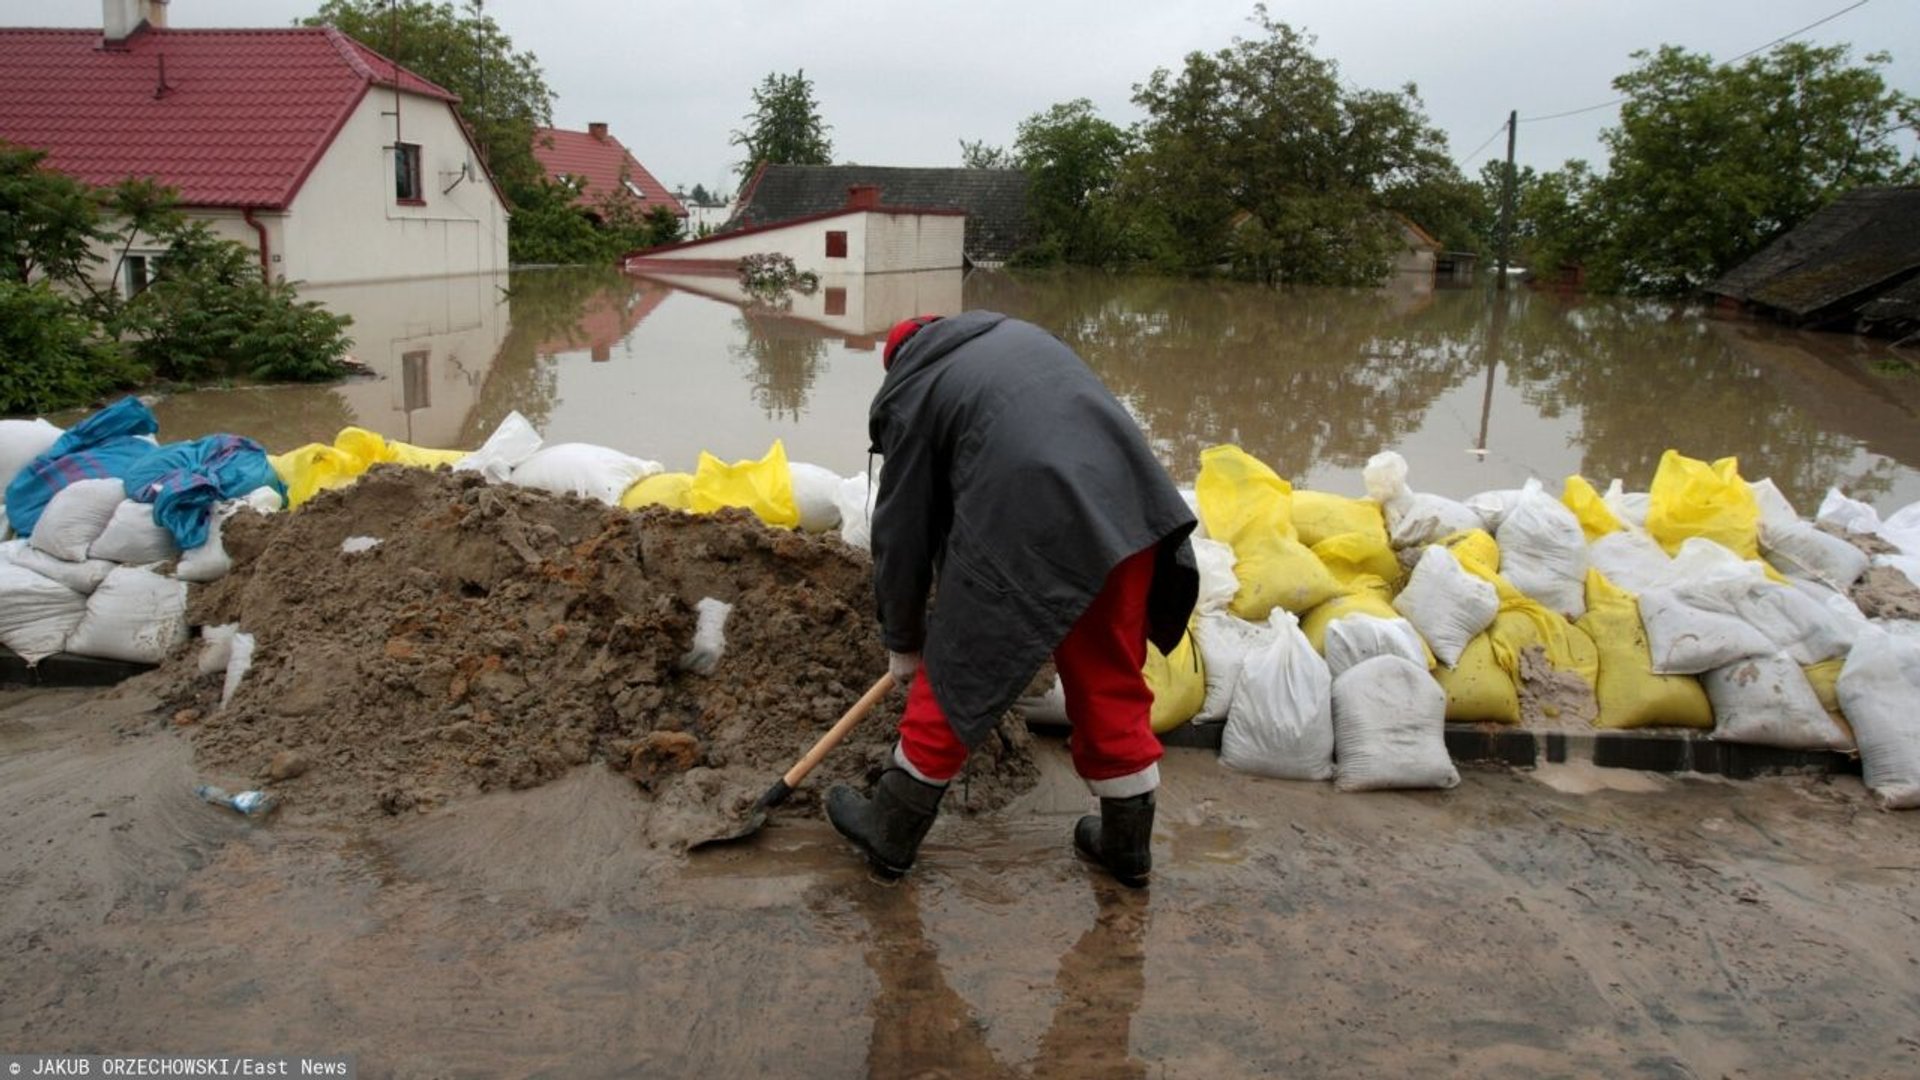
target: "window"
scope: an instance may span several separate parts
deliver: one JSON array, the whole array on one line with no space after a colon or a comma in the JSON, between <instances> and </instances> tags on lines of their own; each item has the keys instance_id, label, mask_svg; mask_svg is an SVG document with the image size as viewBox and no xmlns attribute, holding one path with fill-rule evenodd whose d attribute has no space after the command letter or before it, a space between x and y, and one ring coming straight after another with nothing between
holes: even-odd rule
<instances>
[{"instance_id":1,"label":"window","mask_svg":"<svg viewBox=\"0 0 1920 1080\"><path fill-rule=\"evenodd\" d=\"M845 316L847 307L847 289L843 287L827 287L824 293L824 314L828 316Z\"/></svg>"},{"instance_id":2,"label":"window","mask_svg":"<svg viewBox=\"0 0 1920 1080\"><path fill-rule=\"evenodd\" d=\"M151 283L151 269L149 256L129 254L125 257L123 265L123 284L125 297L131 298L144 291Z\"/></svg>"},{"instance_id":3,"label":"window","mask_svg":"<svg viewBox=\"0 0 1920 1080\"><path fill-rule=\"evenodd\" d=\"M826 232L826 258L847 258L847 232L841 230Z\"/></svg>"},{"instance_id":4,"label":"window","mask_svg":"<svg viewBox=\"0 0 1920 1080\"><path fill-rule=\"evenodd\" d=\"M402 376L403 408L407 413L431 406L431 387L429 378L431 349L409 350L402 353Z\"/></svg>"},{"instance_id":5,"label":"window","mask_svg":"<svg viewBox=\"0 0 1920 1080\"><path fill-rule=\"evenodd\" d=\"M401 143L395 146L395 190L397 200L402 203L419 204L424 202L424 189L421 181L420 158L420 147L416 144Z\"/></svg>"}]
</instances>

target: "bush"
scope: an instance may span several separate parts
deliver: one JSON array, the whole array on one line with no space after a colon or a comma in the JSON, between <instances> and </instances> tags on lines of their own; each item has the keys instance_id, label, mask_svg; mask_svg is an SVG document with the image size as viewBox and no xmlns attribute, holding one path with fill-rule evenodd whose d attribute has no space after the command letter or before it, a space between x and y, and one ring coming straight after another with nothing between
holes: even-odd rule
<instances>
[{"instance_id":1,"label":"bush","mask_svg":"<svg viewBox=\"0 0 1920 1080\"><path fill-rule=\"evenodd\" d=\"M117 344L99 337L97 325L81 314L73 303L42 281L26 284L0 278L0 413L38 413L92 401L106 393L138 382L146 375Z\"/></svg>"}]
</instances>

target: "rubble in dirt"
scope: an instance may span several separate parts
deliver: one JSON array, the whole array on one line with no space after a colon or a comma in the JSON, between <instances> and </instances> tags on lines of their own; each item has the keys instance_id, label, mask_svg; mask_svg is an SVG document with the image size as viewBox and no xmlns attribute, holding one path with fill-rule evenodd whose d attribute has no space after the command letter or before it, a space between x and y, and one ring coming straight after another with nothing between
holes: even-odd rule
<instances>
[{"instance_id":1,"label":"rubble in dirt","mask_svg":"<svg viewBox=\"0 0 1920 1080\"><path fill-rule=\"evenodd\" d=\"M1849 594L1863 614L1870 618L1920 619L1920 589L1898 568L1890 566L1871 566L1852 587Z\"/></svg>"},{"instance_id":2,"label":"rubble in dirt","mask_svg":"<svg viewBox=\"0 0 1920 1080\"><path fill-rule=\"evenodd\" d=\"M198 676L191 650L151 675L208 774L267 779L293 815L338 819L425 810L468 791L534 786L596 760L626 773L653 796L649 839L681 845L733 820L869 687L886 661L873 619L868 557L837 541L768 528L743 511L698 516L657 509L636 512L481 481L472 475L381 466L350 487L319 496L296 513L234 517L224 535L235 571L194 594L189 620L197 627L233 623L257 638L251 669L228 706L219 707L219 676ZM1024 724L1008 718L974 755L949 807L966 812L997 808L1034 784L1037 774ZM782 814L818 814L820 793L834 781L858 781L885 762L904 696L896 690L813 774ZM710 676L681 670L703 596L731 602L723 656ZM375 536L379 545L348 553L344 539Z\"/></svg>"}]
</instances>

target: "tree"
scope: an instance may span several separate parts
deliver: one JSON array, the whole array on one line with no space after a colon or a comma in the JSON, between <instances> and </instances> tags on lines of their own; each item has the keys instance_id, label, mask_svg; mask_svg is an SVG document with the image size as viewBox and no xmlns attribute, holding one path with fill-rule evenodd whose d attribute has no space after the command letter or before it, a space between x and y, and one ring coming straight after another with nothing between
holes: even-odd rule
<instances>
[{"instance_id":1,"label":"tree","mask_svg":"<svg viewBox=\"0 0 1920 1080\"><path fill-rule=\"evenodd\" d=\"M730 144L743 147L746 157L737 167L743 185L762 164L830 164L832 148L826 134L830 127L822 121L811 83L800 70L789 76L770 72L752 92L755 109L744 117L750 128L731 132Z\"/></svg>"},{"instance_id":2,"label":"tree","mask_svg":"<svg viewBox=\"0 0 1920 1080\"><path fill-rule=\"evenodd\" d=\"M417 0L327 0L316 14L301 21L306 25L330 25L461 98L457 110L471 130L486 165L516 208L529 188L545 180L544 172L531 153L535 128L550 125L554 96L533 53L513 50L511 39L484 11L479 0L468 0L461 6Z\"/></svg>"},{"instance_id":3,"label":"tree","mask_svg":"<svg viewBox=\"0 0 1920 1080\"><path fill-rule=\"evenodd\" d=\"M971 141L962 139L960 143L963 167L988 169L995 168L1007 168L1013 165L1013 158L1005 148L988 145L982 140Z\"/></svg>"},{"instance_id":4,"label":"tree","mask_svg":"<svg viewBox=\"0 0 1920 1080\"><path fill-rule=\"evenodd\" d=\"M1111 202L1119 170L1131 144L1125 131L1100 117L1090 99L1082 98L1056 105L1021 122L1016 131L1013 159L1028 176L1028 203L1038 250L1028 256L1096 264L1117 261L1124 256L1122 231Z\"/></svg>"},{"instance_id":5,"label":"tree","mask_svg":"<svg viewBox=\"0 0 1920 1080\"><path fill-rule=\"evenodd\" d=\"M698 207L705 207L716 205L717 201L702 184L696 183L687 199L691 204Z\"/></svg>"},{"instance_id":6,"label":"tree","mask_svg":"<svg viewBox=\"0 0 1920 1080\"><path fill-rule=\"evenodd\" d=\"M1618 125L1601 134L1610 154L1608 173L1594 184L1589 215L1608 227L1590 268L1590 279L1600 288L1654 294L1682 294L1706 285L1848 189L1869 184L1909 183L1920 177L1920 167L1911 155L1902 160L1901 139L1920 125L1920 108L1913 97L1888 88L1878 69L1891 61L1885 53L1867 54L1863 66L1851 64L1849 47L1789 44L1728 67L1673 46L1634 54L1640 65L1613 81L1625 96Z\"/></svg>"}]
</instances>

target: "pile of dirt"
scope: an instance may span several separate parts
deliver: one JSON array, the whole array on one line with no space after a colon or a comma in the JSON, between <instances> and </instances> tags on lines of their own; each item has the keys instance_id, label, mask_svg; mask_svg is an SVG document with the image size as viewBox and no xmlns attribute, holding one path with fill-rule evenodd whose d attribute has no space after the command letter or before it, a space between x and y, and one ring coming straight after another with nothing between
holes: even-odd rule
<instances>
[{"instance_id":1,"label":"pile of dirt","mask_svg":"<svg viewBox=\"0 0 1920 1080\"><path fill-rule=\"evenodd\" d=\"M224 538L236 565L230 577L195 591L189 618L197 627L233 623L258 639L252 667L228 706L219 706L219 675L198 675L191 653L150 675L194 742L200 767L210 774L267 780L292 816L342 820L428 809L470 791L535 786L596 760L623 771L653 795L649 840L681 845L740 815L884 670L885 653L873 624L869 560L838 540L770 529L742 511L700 517L659 509L635 512L481 481L472 475L379 466L353 486L318 497L295 513L232 518ZM948 807L963 811L994 810L1034 784L1037 774L1025 726L1010 716L975 754ZM812 776L783 814L817 814L825 786L876 773L890 747L904 695L895 690ZM732 603L724 654L708 676L683 669L703 596ZM378 538L371 549L348 553L343 540Z\"/></svg>"}]
</instances>

